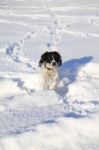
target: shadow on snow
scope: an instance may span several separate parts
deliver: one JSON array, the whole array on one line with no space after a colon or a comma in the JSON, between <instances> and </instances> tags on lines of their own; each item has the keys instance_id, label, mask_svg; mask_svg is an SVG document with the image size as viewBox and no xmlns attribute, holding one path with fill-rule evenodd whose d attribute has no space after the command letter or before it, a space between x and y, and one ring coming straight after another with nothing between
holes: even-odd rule
<instances>
[{"instance_id":1,"label":"shadow on snow","mask_svg":"<svg viewBox=\"0 0 99 150\"><path fill-rule=\"evenodd\" d=\"M82 67L88 63L92 61L93 57L91 56L87 56L89 57L83 57L78 59L74 59L64 62L61 68L60 69L60 78L63 82L63 86L58 88L57 88L56 92L61 96L64 97L62 96L66 96L66 94L68 91L68 86L74 82L75 81L79 71L81 67ZM67 80L68 78L68 82Z\"/></svg>"}]
</instances>

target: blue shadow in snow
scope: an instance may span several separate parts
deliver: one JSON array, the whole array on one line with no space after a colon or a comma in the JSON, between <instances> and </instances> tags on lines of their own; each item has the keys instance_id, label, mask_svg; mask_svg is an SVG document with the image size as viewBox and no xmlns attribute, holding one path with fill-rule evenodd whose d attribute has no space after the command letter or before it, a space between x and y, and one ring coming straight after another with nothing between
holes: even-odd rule
<instances>
[{"instance_id":1,"label":"blue shadow in snow","mask_svg":"<svg viewBox=\"0 0 99 150\"><path fill-rule=\"evenodd\" d=\"M56 91L59 95L63 97L68 92L68 88L69 84L71 84L75 81L79 71L81 67L82 67L88 63L92 61L93 57L91 56L87 56L89 57L83 57L78 59L74 59L64 62L61 68L60 69L60 79L63 80L63 87L57 89ZM68 81L68 82L65 80L67 77Z\"/></svg>"},{"instance_id":2,"label":"blue shadow in snow","mask_svg":"<svg viewBox=\"0 0 99 150\"><path fill-rule=\"evenodd\" d=\"M80 115L81 114L70 113L65 115L63 116L65 117L74 118L78 118L85 117Z\"/></svg>"},{"instance_id":3,"label":"blue shadow in snow","mask_svg":"<svg viewBox=\"0 0 99 150\"><path fill-rule=\"evenodd\" d=\"M41 123L45 124L49 124L56 123L55 119L51 119L47 120Z\"/></svg>"}]
</instances>

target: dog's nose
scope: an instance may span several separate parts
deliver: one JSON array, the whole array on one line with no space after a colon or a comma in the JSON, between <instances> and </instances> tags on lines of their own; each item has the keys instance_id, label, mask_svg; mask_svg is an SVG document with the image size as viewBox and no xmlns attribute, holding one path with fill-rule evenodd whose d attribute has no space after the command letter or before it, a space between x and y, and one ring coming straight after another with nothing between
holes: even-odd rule
<instances>
[{"instance_id":1,"label":"dog's nose","mask_svg":"<svg viewBox=\"0 0 99 150\"><path fill-rule=\"evenodd\" d=\"M52 65L55 66L56 66L56 62L52 62Z\"/></svg>"}]
</instances>

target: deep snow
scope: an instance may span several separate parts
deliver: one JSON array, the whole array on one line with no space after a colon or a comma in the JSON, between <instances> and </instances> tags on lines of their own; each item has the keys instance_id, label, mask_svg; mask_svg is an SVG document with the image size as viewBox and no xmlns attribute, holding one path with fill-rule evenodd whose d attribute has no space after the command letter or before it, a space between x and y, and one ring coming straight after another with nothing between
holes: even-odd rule
<instances>
[{"instance_id":1,"label":"deep snow","mask_svg":"<svg viewBox=\"0 0 99 150\"><path fill-rule=\"evenodd\" d=\"M27 0L5 0L0 2L0 150L74 150L99 150L99 75L99 4L98 0L78 0L80 1L72 0ZM48 50L48 51L55 50L59 51L62 56L63 64L59 70L60 76L60 81L56 90L44 90L42 86L40 70L38 63L41 54Z\"/></svg>"}]
</instances>

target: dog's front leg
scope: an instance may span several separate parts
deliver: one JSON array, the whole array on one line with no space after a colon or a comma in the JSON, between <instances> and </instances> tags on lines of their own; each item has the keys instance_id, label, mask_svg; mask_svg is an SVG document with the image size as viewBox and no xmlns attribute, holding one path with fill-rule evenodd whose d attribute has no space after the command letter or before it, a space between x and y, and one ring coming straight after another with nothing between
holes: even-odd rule
<instances>
[{"instance_id":1,"label":"dog's front leg","mask_svg":"<svg viewBox=\"0 0 99 150\"><path fill-rule=\"evenodd\" d=\"M43 89L48 89L48 80L46 76L44 76L43 79Z\"/></svg>"},{"instance_id":2,"label":"dog's front leg","mask_svg":"<svg viewBox=\"0 0 99 150\"><path fill-rule=\"evenodd\" d=\"M54 81L50 84L49 88L50 90L54 90L57 86L59 78L58 74L56 74L53 79L52 81Z\"/></svg>"},{"instance_id":3,"label":"dog's front leg","mask_svg":"<svg viewBox=\"0 0 99 150\"><path fill-rule=\"evenodd\" d=\"M57 81L55 81L47 88L50 90L54 90L55 89L57 85Z\"/></svg>"}]
</instances>

